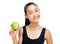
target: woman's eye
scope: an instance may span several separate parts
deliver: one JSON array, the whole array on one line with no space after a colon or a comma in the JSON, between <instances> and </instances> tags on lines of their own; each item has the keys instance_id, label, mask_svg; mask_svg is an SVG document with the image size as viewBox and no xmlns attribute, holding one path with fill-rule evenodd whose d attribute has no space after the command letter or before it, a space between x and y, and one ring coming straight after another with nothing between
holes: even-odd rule
<instances>
[{"instance_id":1,"label":"woman's eye","mask_svg":"<svg viewBox=\"0 0 60 44\"><path fill-rule=\"evenodd\" d=\"M38 12L38 10L34 11L37 12Z\"/></svg>"},{"instance_id":2,"label":"woman's eye","mask_svg":"<svg viewBox=\"0 0 60 44\"><path fill-rule=\"evenodd\" d=\"M28 13L31 14L33 13Z\"/></svg>"}]
</instances>

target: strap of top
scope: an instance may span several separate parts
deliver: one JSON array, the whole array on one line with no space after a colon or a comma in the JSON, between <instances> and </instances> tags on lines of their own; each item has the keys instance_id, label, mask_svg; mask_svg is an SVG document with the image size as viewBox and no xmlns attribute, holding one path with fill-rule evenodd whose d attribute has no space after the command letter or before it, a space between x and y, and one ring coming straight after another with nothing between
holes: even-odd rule
<instances>
[{"instance_id":1,"label":"strap of top","mask_svg":"<svg viewBox=\"0 0 60 44\"><path fill-rule=\"evenodd\" d=\"M40 38L41 37L44 41L44 39L46 28L43 28L41 34Z\"/></svg>"}]
</instances>

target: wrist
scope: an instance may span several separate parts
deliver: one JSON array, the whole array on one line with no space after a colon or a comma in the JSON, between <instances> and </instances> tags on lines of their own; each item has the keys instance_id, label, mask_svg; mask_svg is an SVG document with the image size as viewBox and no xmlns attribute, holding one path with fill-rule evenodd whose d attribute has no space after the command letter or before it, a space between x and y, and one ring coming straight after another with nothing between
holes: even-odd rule
<instances>
[{"instance_id":1,"label":"wrist","mask_svg":"<svg viewBox=\"0 0 60 44\"><path fill-rule=\"evenodd\" d=\"M13 36L12 39L16 39L16 36Z\"/></svg>"}]
</instances>

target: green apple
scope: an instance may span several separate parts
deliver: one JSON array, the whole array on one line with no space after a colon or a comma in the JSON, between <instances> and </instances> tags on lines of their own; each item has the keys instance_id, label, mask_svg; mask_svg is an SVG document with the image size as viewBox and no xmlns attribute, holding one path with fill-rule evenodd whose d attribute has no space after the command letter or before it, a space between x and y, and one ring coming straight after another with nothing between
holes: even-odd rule
<instances>
[{"instance_id":1,"label":"green apple","mask_svg":"<svg viewBox=\"0 0 60 44\"><path fill-rule=\"evenodd\" d=\"M11 25L11 26L13 30L17 30L19 28L19 24L17 22L13 22Z\"/></svg>"}]
</instances>

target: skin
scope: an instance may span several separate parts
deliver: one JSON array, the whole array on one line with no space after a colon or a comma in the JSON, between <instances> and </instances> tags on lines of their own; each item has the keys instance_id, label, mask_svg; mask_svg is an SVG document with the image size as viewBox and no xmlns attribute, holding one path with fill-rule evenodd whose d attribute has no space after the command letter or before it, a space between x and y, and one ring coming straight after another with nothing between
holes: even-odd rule
<instances>
[{"instance_id":1,"label":"skin","mask_svg":"<svg viewBox=\"0 0 60 44\"><path fill-rule=\"evenodd\" d=\"M33 5L28 6L26 10L27 10L27 15L25 15L25 18L28 18L30 20L30 24L27 26L26 27L27 36L31 39L34 40L34 39L38 39L41 33L43 27L42 26L41 27L39 23L40 15L40 11L38 7L36 5L32 4ZM9 32L12 38L13 42L13 44L22 44L23 36L23 28L21 27L16 31L15 31L11 29ZM44 39L45 39L47 44L53 44L52 37L50 32L49 29L46 29ZM16 36L17 34L18 32L18 42Z\"/></svg>"}]
</instances>

